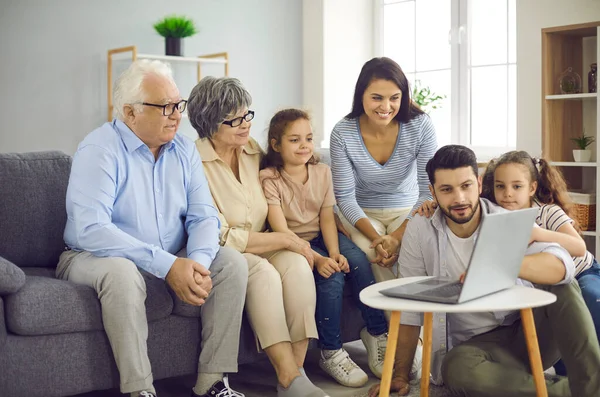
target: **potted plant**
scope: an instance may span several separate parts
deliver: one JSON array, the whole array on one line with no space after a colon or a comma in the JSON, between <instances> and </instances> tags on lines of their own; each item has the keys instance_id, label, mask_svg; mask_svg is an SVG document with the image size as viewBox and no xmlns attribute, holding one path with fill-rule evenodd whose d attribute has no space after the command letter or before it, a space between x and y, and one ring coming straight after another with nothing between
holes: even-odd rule
<instances>
[{"instance_id":1,"label":"potted plant","mask_svg":"<svg viewBox=\"0 0 600 397\"><path fill-rule=\"evenodd\" d=\"M592 136L586 136L584 131L582 136L570 139L575 143L577 149L573 149L573 157L576 162L586 162L590 161L592 151L586 148L594 142L595 142L595 138Z\"/></svg>"},{"instance_id":2,"label":"potted plant","mask_svg":"<svg viewBox=\"0 0 600 397\"><path fill-rule=\"evenodd\" d=\"M165 54L167 55L182 56L181 45L181 39L187 37L191 36L197 33L197 29L194 22L190 19L183 16L178 16L174 15L172 16L168 16L154 24L154 28L161 36L165 37Z\"/></svg>"},{"instance_id":3,"label":"potted plant","mask_svg":"<svg viewBox=\"0 0 600 397\"><path fill-rule=\"evenodd\" d=\"M412 99L424 112L429 113L430 111L441 107L441 101L447 97L445 96L438 95L432 92L430 88L426 86L422 86L420 80L416 80L413 87Z\"/></svg>"}]
</instances>

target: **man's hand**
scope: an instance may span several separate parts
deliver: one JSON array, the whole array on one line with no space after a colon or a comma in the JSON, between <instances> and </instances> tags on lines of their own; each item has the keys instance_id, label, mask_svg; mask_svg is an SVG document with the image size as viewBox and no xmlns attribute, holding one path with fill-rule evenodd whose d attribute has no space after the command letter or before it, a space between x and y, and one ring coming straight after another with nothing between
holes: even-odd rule
<instances>
[{"instance_id":1,"label":"man's hand","mask_svg":"<svg viewBox=\"0 0 600 397\"><path fill-rule=\"evenodd\" d=\"M396 391L398 392L398 396L404 396L408 394L410 390L410 386L408 380L401 377L394 377L391 381L391 385L390 390L391 392ZM381 384L374 384L370 389L368 393L368 397L378 397L380 389Z\"/></svg>"},{"instance_id":2,"label":"man's hand","mask_svg":"<svg viewBox=\"0 0 600 397\"><path fill-rule=\"evenodd\" d=\"M328 257L320 256L315 259L315 265L319 274L323 277L327 279L333 274L341 271L340 267L337 262L333 259Z\"/></svg>"},{"instance_id":3,"label":"man's hand","mask_svg":"<svg viewBox=\"0 0 600 397\"><path fill-rule=\"evenodd\" d=\"M196 283L194 272L198 272L202 276L207 276L211 273L203 266L188 258L177 258L171 267L165 279L166 281L180 299L185 302L192 305L199 306L205 303L205 300L208 296L208 292Z\"/></svg>"},{"instance_id":4,"label":"man's hand","mask_svg":"<svg viewBox=\"0 0 600 397\"><path fill-rule=\"evenodd\" d=\"M349 273L350 269L349 270L349 265L347 259L343 255L339 254L330 255L330 258L334 260L338 265L341 271L345 273Z\"/></svg>"},{"instance_id":5,"label":"man's hand","mask_svg":"<svg viewBox=\"0 0 600 397\"><path fill-rule=\"evenodd\" d=\"M295 252L304 256L307 260L312 271L315 264L315 258L309 242L301 238L294 234L286 233L286 238L289 240L286 246L288 250Z\"/></svg>"},{"instance_id":6,"label":"man's hand","mask_svg":"<svg viewBox=\"0 0 600 397\"><path fill-rule=\"evenodd\" d=\"M194 279L196 283L197 284L209 294L212 289L212 280L210 277L210 271L203 267L205 266L200 265L204 270L204 272L194 271Z\"/></svg>"}]
</instances>

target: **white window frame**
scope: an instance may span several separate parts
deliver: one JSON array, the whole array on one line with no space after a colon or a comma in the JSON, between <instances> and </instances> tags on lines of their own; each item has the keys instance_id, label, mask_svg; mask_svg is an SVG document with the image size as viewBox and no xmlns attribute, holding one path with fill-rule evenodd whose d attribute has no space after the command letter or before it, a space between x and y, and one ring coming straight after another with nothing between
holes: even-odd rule
<instances>
[{"instance_id":1,"label":"white window frame","mask_svg":"<svg viewBox=\"0 0 600 397\"><path fill-rule=\"evenodd\" d=\"M451 85L452 99L450 104L451 108L451 142L455 144L461 144L469 147L474 150L480 161L486 161L510 150L514 150L515 146L509 144L511 138L506 134L507 146L477 146L471 145L471 107L470 48L468 29L469 20L468 9L468 0L447 0L452 1L451 16L451 29L449 33L449 39L451 47ZM373 46L375 56L383 56L384 26L384 0L375 0L374 5L374 30L373 34L374 40ZM517 65L516 61L511 63L507 52L507 62L496 65ZM398 0L387 2L391 4L405 2L414 0ZM507 19L507 29L509 29L509 24ZM506 51L510 51L509 44ZM507 113L509 108L507 103ZM514 141L516 145L516 135Z\"/></svg>"}]
</instances>

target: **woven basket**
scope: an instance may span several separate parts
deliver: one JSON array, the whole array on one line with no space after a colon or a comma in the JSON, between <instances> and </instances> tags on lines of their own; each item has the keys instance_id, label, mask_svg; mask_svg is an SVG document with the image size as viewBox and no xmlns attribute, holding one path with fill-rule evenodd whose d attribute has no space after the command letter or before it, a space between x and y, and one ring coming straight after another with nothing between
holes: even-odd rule
<instances>
[{"instance_id":1,"label":"woven basket","mask_svg":"<svg viewBox=\"0 0 600 397\"><path fill-rule=\"evenodd\" d=\"M569 194L574 203L574 211L576 220L583 231L596 231L596 198L594 194L581 193L575 192L569 192Z\"/></svg>"}]
</instances>

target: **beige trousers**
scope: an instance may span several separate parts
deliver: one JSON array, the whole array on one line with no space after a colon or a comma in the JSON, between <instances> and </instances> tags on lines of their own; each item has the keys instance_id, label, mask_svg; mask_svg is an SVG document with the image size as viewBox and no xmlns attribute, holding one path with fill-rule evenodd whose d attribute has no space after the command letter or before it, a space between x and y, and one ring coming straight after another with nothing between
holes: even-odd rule
<instances>
[{"instance_id":1,"label":"beige trousers","mask_svg":"<svg viewBox=\"0 0 600 397\"><path fill-rule=\"evenodd\" d=\"M65 251L61 254L56 272L58 278L94 288L101 303L103 324L111 346L120 375L120 388L122 393L152 389L153 377L147 351L148 325L146 315L146 286L145 279L157 279L153 275L137 268L133 262L127 259L118 257L96 257L88 252ZM221 247L210 267L213 288L201 309L202 331L202 347L199 359L198 371L204 373L237 372L237 362L240 331L245 291L247 283L247 271L243 258L239 252L227 247ZM185 256L185 252L181 251L177 256Z\"/></svg>"},{"instance_id":2,"label":"beige trousers","mask_svg":"<svg viewBox=\"0 0 600 397\"><path fill-rule=\"evenodd\" d=\"M258 339L259 347L264 349L280 342L296 342L309 338L318 338L315 318L316 296L314 277L306 259L302 255L286 250L281 250L264 254L260 256L248 253L243 254L248 263L248 282L245 307L252 327Z\"/></svg>"},{"instance_id":3,"label":"beige trousers","mask_svg":"<svg viewBox=\"0 0 600 397\"><path fill-rule=\"evenodd\" d=\"M376 231L381 235L390 234L399 228L406 219L413 207L408 208L369 209L362 208ZM370 248L371 241L348 221L341 213L339 213L342 223L350 235L350 239L360 248L365 252L369 260L375 259L377 255L374 249ZM397 278L396 274L398 273L397 264L390 268L383 267L376 264L372 264L372 270L376 281L379 282Z\"/></svg>"}]
</instances>

